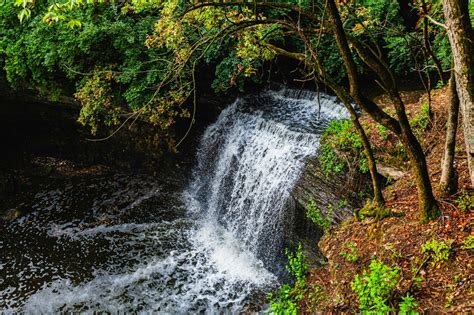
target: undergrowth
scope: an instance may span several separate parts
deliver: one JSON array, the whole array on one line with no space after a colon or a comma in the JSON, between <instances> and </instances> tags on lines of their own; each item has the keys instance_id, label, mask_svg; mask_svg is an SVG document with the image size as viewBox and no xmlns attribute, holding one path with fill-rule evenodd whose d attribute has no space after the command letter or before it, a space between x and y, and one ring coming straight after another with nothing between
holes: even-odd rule
<instances>
[{"instance_id":1,"label":"undergrowth","mask_svg":"<svg viewBox=\"0 0 474 315\"><path fill-rule=\"evenodd\" d=\"M464 190L456 200L458 207L462 212L466 212L474 209L474 195L471 195L469 194L465 191Z\"/></svg>"},{"instance_id":2,"label":"undergrowth","mask_svg":"<svg viewBox=\"0 0 474 315\"><path fill-rule=\"evenodd\" d=\"M294 287L288 284L282 285L276 294L269 293L267 297L270 305L270 313L275 314L290 315L297 314L298 308L298 303L303 297L306 291L306 286L305 282L309 271L309 267L301 245L299 244L295 252L292 252L287 249L285 253L289 262L286 266L287 271L294 277L295 281ZM315 299L320 297L316 296Z\"/></svg>"},{"instance_id":3,"label":"undergrowth","mask_svg":"<svg viewBox=\"0 0 474 315\"><path fill-rule=\"evenodd\" d=\"M326 176L330 174L341 174L354 164L363 173L368 173L368 162L363 151L363 144L359 136L355 130L351 121L347 119L345 120L333 120L329 125L322 136L319 159L321 164L322 169Z\"/></svg>"},{"instance_id":4,"label":"undergrowth","mask_svg":"<svg viewBox=\"0 0 474 315\"><path fill-rule=\"evenodd\" d=\"M359 260L359 256L357 248L354 242L350 242L346 244L343 246L344 250L340 252L340 256L344 258L346 261L351 262L356 262Z\"/></svg>"},{"instance_id":5,"label":"undergrowth","mask_svg":"<svg viewBox=\"0 0 474 315\"><path fill-rule=\"evenodd\" d=\"M416 132L417 130L420 132L425 131L428 129L430 122L430 111L428 103L424 102L421 106L421 109L418 114L413 117L409 122L412 128L414 128Z\"/></svg>"},{"instance_id":6,"label":"undergrowth","mask_svg":"<svg viewBox=\"0 0 474 315\"><path fill-rule=\"evenodd\" d=\"M396 294L397 284L401 277L399 268L386 265L381 261L373 258L368 269L363 271L362 276L356 275L351 283L351 288L357 295L359 304L359 308L362 313L370 313L383 314L396 311L394 306L397 302ZM402 297L398 304L399 314L416 314L416 308L419 306L414 297L408 295Z\"/></svg>"},{"instance_id":7,"label":"undergrowth","mask_svg":"<svg viewBox=\"0 0 474 315\"><path fill-rule=\"evenodd\" d=\"M324 214L320 208L316 205L314 198L311 197L307 206L306 216L316 225L321 228L326 232L330 229L331 225L332 218L334 214L334 210L332 205L328 205L328 210L326 214Z\"/></svg>"},{"instance_id":8,"label":"undergrowth","mask_svg":"<svg viewBox=\"0 0 474 315\"><path fill-rule=\"evenodd\" d=\"M467 237L466 238L463 242L461 246L461 249L467 250L471 250L474 249L474 236L472 235L471 235Z\"/></svg>"},{"instance_id":9,"label":"undergrowth","mask_svg":"<svg viewBox=\"0 0 474 315\"><path fill-rule=\"evenodd\" d=\"M430 255L429 256L432 260L431 264L434 266L439 262L448 261L449 257L452 246L453 240L440 241L434 238L432 238L425 243L421 247L421 253Z\"/></svg>"}]
</instances>

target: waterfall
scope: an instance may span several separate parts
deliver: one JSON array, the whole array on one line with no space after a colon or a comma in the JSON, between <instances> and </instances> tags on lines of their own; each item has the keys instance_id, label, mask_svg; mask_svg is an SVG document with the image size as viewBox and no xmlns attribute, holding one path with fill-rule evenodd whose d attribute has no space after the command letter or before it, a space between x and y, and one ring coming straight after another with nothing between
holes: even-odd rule
<instances>
[{"instance_id":1,"label":"waterfall","mask_svg":"<svg viewBox=\"0 0 474 315\"><path fill-rule=\"evenodd\" d=\"M147 177L126 173L106 174L67 179L44 187L32 198L33 212L12 222L0 237L0 249L6 253L0 259L0 269L6 281L0 283L0 310L10 313L102 312L119 313L137 312L167 314L232 314L263 309L266 293L279 285L278 278L285 237L284 231L292 221L291 211L286 211L292 202L291 193L296 182L305 168L305 159L316 155L323 130L332 119L348 117L347 111L332 97L321 94L318 107L318 95L312 92L283 89L277 91L266 91L240 98L222 112L217 121L206 129L198 149L196 165L189 184L175 177L175 169L158 177Z\"/></svg>"},{"instance_id":2,"label":"waterfall","mask_svg":"<svg viewBox=\"0 0 474 315\"><path fill-rule=\"evenodd\" d=\"M332 119L348 118L348 114L343 106L332 97L308 91L282 89L278 91L267 91L237 99L233 104L223 111L216 122L207 129L202 138L198 153L197 164L190 187L188 191L193 200L195 211L200 211L206 220L215 222L229 231L252 253L268 266L275 263L276 258L282 253L284 239L283 230L291 220L286 209L291 199L290 194L305 165L305 159L316 154L322 132Z\"/></svg>"}]
</instances>

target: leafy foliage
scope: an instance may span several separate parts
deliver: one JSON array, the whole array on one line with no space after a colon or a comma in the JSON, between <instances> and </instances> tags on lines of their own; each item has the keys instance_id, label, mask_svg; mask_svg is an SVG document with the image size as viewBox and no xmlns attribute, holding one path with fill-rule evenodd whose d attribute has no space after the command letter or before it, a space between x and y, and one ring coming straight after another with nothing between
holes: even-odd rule
<instances>
[{"instance_id":1,"label":"leafy foliage","mask_svg":"<svg viewBox=\"0 0 474 315\"><path fill-rule=\"evenodd\" d=\"M325 2L319 0L287 1L287 7L252 8L248 6L199 6L191 9L191 3L179 0L129 0L125 1L93 0L69 0L51 1L17 0L0 6L0 63L4 63L9 83L18 86L26 85L36 87L51 97L87 86L83 75L92 76L95 69L108 69L114 73L112 83L114 94L101 98L107 100L111 97L119 105L122 114L133 113L164 128L171 126L178 117L189 117L188 111L181 106L196 88L194 76L198 66L205 63L215 68L213 87L216 92L225 92L233 89L244 90L248 84L260 82L259 70L267 64L274 61L279 53L273 47L277 46L309 57L308 43L316 49L326 74L337 82L341 82L346 74L333 37L324 33L304 39L287 23L297 18L299 30L318 27L320 15L314 13L315 8L321 8ZM412 72L422 63L432 61L423 60L420 26L413 30L407 28L401 16L398 2L394 0L386 1L365 0L345 4L340 7L342 20L351 34L365 41L370 38L381 49L387 50L390 68L403 75ZM103 104L93 99L95 110L87 109L80 121L90 124L94 132L101 123L118 123L117 119L110 119L110 104L106 100ZM433 48L445 68L450 66L449 44L441 28L431 25ZM345 166L328 147L323 147L322 160L329 171L342 172ZM430 9L430 14L438 19L443 19L437 1ZM361 171L367 172L367 160L363 156L358 160ZM359 59L354 55L360 71L367 71ZM308 11L314 19L304 17ZM432 64L427 64L425 69L433 69ZM79 93L85 97L93 94Z\"/></svg>"},{"instance_id":2,"label":"leafy foliage","mask_svg":"<svg viewBox=\"0 0 474 315\"><path fill-rule=\"evenodd\" d=\"M346 261L351 262L356 262L359 260L359 256L357 248L355 243L351 241L344 246L345 250L341 251L340 254Z\"/></svg>"},{"instance_id":3,"label":"leafy foliage","mask_svg":"<svg viewBox=\"0 0 474 315\"><path fill-rule=\"evenodd\" d=\"M447 261L449 257L452 246L453 240L440 241L434 238L432 238L425 243L421 247L421 253L427 253L432 259L432 266L436 265L438 262Z\"/></svg>"},{"instance_id":4,"label":"leafy foliage","mask_svg":"<svg viewBox=\"0 0 474 315\"><path fill-rule=\"evenodd\" d=\"M421 109L419 113L410 120L410 124L413 128L417 128L421 130L422 131L426 131L430 123L430 113L429 106L427 103L423 103L421 107Z\"/></svg>"},{"instance_id":5,"label":"leafy foliage","mask_svg":"<svg viewBox=\"0 0 474 315\"><path fill-rule=\"evenodd\" d=\"M399 310L398 314L401 315L413 315L418 314L417 309L419 305L415 298L413 296L407 295L408 296L404 296L400 299L403 300L398 304Z\"/></svg>"},{"instance_id":6,"label":"leafy foliage","mask_svg":"<svg viewBox=\"0 0 474 315\"><path fill-rule=\"evenodd\" d=\"M72 29L65 23L45 24L40 15L32 14L31 18L20 24L9 16L16 10L10 2L0 7L0 63L5 69L7 80L16 88L32 86L51 98L60 94L74 94L83 107L79 121L90 126L94 133L101 124L117 124L120 116L134 113L163 128L167 128L173 124L177 117L189 117L187 110L181 106L191 92L192 87L189 83L160 85L168 75L172 58L162 49L146 48L145 42L158 17L151 12L146 12L145 16L139 15L132 11L123 13L116 7L108 5L99 5L69 12L72 16L81 21L81 27ZM42 5L37 5L30 10L42 11ZM157 93L156 86L161 87Z\"/></svg>"},{"instance_id":7,"label":"leafy foliage","mask_svg":"<svg viewBox=\"0 0 474 315\"><path fill-rule=\"evenodd\" d=\"M294 253L286 249L285 253L287 257L288 261L286 268L291 275L295 278L295 285L291 286L288 284L284 284L279 290L276 295L269 293L267 299L269 300L271 313L290 315L297 314L298 308L298 301L302 299L305 292L305 283L309 268L303 252L301 244L300 243Z\"/></svg>"},{"instance_id":8,"label":"leafy foliage","mask_svg":"<svg viewBox=\"0 0 474 315\"><path fill-rule=\"evenodd\" d=\"M315 200L311 196L309 204L307 206L306 216L315 224L321 228L326 232L330 229L333 215L333 208L331 207L328 208L328 213L324 214L321 209L317 206Z\"/></svg>"},{"instance_id":9,"label":"leafy foliage","mask_svg":"<svg viewBox=\"0 0 474 315\"><path fill-rule=\"evenodd\" d=\"M473 235L469 235L471 236L466 237L461 246L461 249L467 250L471 250L474 249L474 237Z\"/></svg>"},{"instance_id":10,"label":"leafy foliage","mask_svg":"<svg viewBox=\"0 0 474 315\"><path fill-rule=\"evenodd\" d=\"M288 263L286 267L287 271L293 276L298 284L303 285L309 270L308 264L302 248L301 244L299 244L296 250L296 252L292 252L287 249L285 252L288 260Z\"/></svg>"},{"instance_id":11,"label":"leafy foliage","mask_svg":"<svg viewBox=\"0 0 474 315\"><path fill-rule=\"evenodd\" d=\"M82 106L79 118L79 122L85 125L90 125L92 129L92 133L95 134L99 125L98 120L101 117L105 117L104 119L107 125L110 125L118 122L119 109L114 101L112 94L112 85L111 83L113 76L110 71L102 71L96 70L93 75L85 80L82 86L75 95L78 100L82 103Z\"/></svg>"},{"instance_id":12,"label":"leafy foliage","mask_svg":"<svg viewBox=\"0 0 474 315\"><path fill-rule=\"evenodd\" d=\"M301 299L301 291L287 284L283 284L279 290L276 295L269 293L267 297L269 301L271 314L272 313L279 315L296 315L298 311L297 299Z\"/></svg>"},{"instance_id":13,"label":"leafy foliage","mask_svg":"<svg viewBox=\"0 0 474 315\"><path fill-rule=\"evenodd\" d=\"M374 258L371 262L369 267L370 271L368 272L364 269L362 276L356 275L351 283L352 290L358 295L359 307L362 312L376 312L385 313L395 311L389 304L400 276L398 268L393 268Z\"/></svg>"},{"instance_id":14,"label":"leafy foliage","mask_svg":"<svg viewBox=\"0 0 474 315\"><path fill-rule=\"evenodd\" d=\"M462 212L465 212L470 211L474 209L474 195L470 195L468 192L464 191L463 191L456 200L456 202L459 208Z\"/></svg>"},{"instance_id":15,"label":"leafy foliage","mask_svg":"<svg viewBox=\"0 0 474 315\"><path fill-rule=\"evenodd\" d=\"M389 132L387 128L382 125L378 124L377 125L377 129L380 136L383 140L387 140L388 138L388 132Z\"/></svg>"},{"instance_id":16,"label":"leafy foliage","mask_svg":"<svg viewBox=\"0 0 474 315\"><path fill-rule=\"evenodd\" d=\"M326 176L332 173L335 174L340 174L350 166L349 163L356 163L359 169L363 173L368 173L368 162L363 151L363 146L362 141L355 130L351 121L349 120L333 120L326 129L321 141L320 153L319 158L323 170Z\"/></svg>"}]
</instances>

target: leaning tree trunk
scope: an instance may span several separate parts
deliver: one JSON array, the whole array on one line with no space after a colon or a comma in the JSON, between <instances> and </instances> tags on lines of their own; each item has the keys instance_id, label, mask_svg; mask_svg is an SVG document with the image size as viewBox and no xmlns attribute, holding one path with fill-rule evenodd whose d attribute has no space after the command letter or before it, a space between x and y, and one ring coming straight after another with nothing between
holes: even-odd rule
<instances>
[{"instance_id":1,"label":"leaning tree trunk","mask_svg":"<svg viewBox=\"0 0 474 315\"><path fill-rule=\"evenodd\" d=\"M389 95L394 105L401 128L401 132L399 137L407 150L410 160L411 167L415 179L418 192L418 196L420 216L422 222L437 218L440 214L440 211L435 198L433 192L425 156L421 145L412 131L405 109L404 104L397 89L393 86L389 92Z\"/></svg>"},{"instance_id":2,"label":"leaning tree trunk","mask_svg":"<svg viewBox=\"0 0 474 315\"><path fill-rule=\"evenodd\" d=\"M377 171L376 162L368 137L359 120L355 111L352 107L352 105L349 105L351 110L351 119L358 134L362 141L364 149L368 163L368 166L371 177L375 203L379 210L383 210L385 205L385 201L382 192L379 175Z\"/></svg>"},{"instance_id":3,"label":"leaning tree trunk","mask_svg":"<svg viewBox=\"0 0 474 315\"><path fill-rule=\"evenodd\" d=\"M323 74L321 74L324 81L333 91L342 102L348 110L350 114L352 122L362 142L368 163L368 166L371 178L375 204L380 211L383 211L385 206L385 200L383 196L380 175L378 174L375 157L369 140L367 135L359 120L359 118L352 104L350 95L342 88L338 86L335 82L328 78Z\"/></svg>"},{"instance_id":4,"label":"leaning tree trunk","mask_svg":"<svg viewBox=\"0 0 474 315\"><path fill-rule=\"evenodd\" d=\"M466 152L470 175L472 185L474 185L474 83L474 36L468 9L468 0L443 0L443 6L448 35L451 46L453 58L457 92L458 94L463 121L465 143L466 147Z\"/></svg>"},{"instance_id":5,"label":"leaning tree trunk","mask_svg":"<svg viewBox=\"0 0 474 315\"><path fill-rule=\"evenodd\" d=\"M454 166L455 147L457 130L459 109L459 101L456 89L456 85L454 71L451 71L451 78L449 83L450 97L450 102L447 125L444 156L441 167L442 171L439 187L441 194L445 196L455 193L457 188L457 178Z\"/></svg>"},{"instance_id":6,"label":"leaning tree trunk","mask_svg":"<svg viewBox=\"0 0 474 315\"><path fill-rule=\"evenodd\" d=\"M421 146L411 130L405 108L397 89L393 75L387 67L379 60L375 60L371 57L366 58L365 48L360 46L355 48L363 61L376 72L388 89L390 97L395 106L398 122L396 130L393 130L401 140L408 152L418 191L420 217L422 221L426 221L438 217L440 212L433 194L425 157ZM351 88L351 94L356 102L363 108L366 106L361 94L358 86L356 66L349 47L345 31L344 31L338 10L334 0L327 0L329 11L331 16L336 43L343 59L348 75ZM352 43L357 46L355 42Z\"/></svg>"}]
</instances>

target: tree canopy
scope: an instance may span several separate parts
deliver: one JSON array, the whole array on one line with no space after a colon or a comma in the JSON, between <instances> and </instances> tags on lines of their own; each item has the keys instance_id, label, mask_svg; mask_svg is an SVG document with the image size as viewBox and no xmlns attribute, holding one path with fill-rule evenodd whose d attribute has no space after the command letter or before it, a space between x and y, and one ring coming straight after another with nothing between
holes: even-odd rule
<instances>
[{"instance_id":1,"label":"tree canopy","mask_svg":"<svg viewBox=\"0 0 474 315\"><path fill-rule=\"evenodd\" d=\"M95 133L101 124L118 124L120 120L140 117L167 129L180 117L189 118L193 124L196 107L196 74L203 64L215 70L212 87L216 92L223 93L233 89L245 90L246 86L262 81L262 73L278 60L293 59L302 79L329 87L352 113L352 119L361 138L366 138L352 104L356 104L380 124L396 134L408 152L418 187L421 215L424 219L438 215L423 151L411 128L398 87L399 80L409 75L418 76L429 97L432 87L444 84L451 64L451 55L441 1L375 1L294 0L278 2L190 2L179 0L132 0L128 1L82 0L47 1L20 0L4 4L0 7L0 36L0 60L8 81L16 87L33 86L52 98L62 93L73 93L82 106L79 120ZM385 90L392 101L393 108L380 108L362 91L360 81L362 77ZM375 193L378 189L376 165L373 160L370 167ZM363 141L366 156L372 160L370 143ZM189 99L194 99L194 110L183 105ZM383 206L382 195L377 202ZM469 10L472 19L472 4Z\"/></svg>"}]
</instances>

